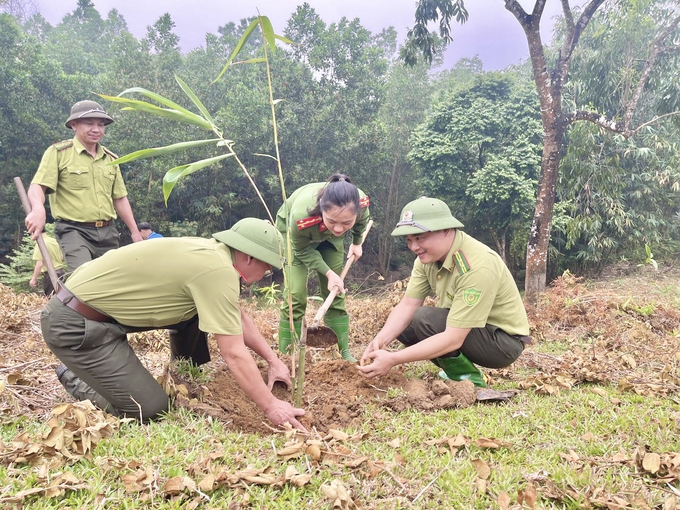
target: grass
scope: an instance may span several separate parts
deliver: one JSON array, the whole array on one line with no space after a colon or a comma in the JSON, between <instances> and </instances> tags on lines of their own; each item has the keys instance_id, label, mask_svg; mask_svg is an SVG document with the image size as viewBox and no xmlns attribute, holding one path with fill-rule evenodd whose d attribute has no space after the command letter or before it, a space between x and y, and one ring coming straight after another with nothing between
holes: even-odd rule
<instances>
[{"instance_id":1,"label":"grass","mask_svg":"<svg viewBox=\"0 0 680 510\"><path fill-rule=\"evenodd\" d=\"M362 441L345 445L353 456L366 456L385 465L388 470L371 475L366 469L317 464L305 456L283 462L273 450L282 448L286 438L279 436L263 437L226 432L220 423L180 410L170 413L165 420L143 426L134 423L122 424L118 432L98 444L91 459L83 459L59 471L68 471L88 487L52 499L39 495L26 498L18 508L48 509L83 508L183 508L196 497L205 508L233 508L228 505L246 502L250 508L330 508L319 487L337 478L342 481L364 508L446 508L477 509L496 508L499 494L504 491L514 500L530 481L549 477L556 488L552 498L539 495L537 508L582 508L593 494L594 485L611 495L631 493L642 494L649 507L661 506L669 493L652 478L640 473L632 462L612 462L614 455L623 451L630 460L639 446L655 452L680 452L680 406L673 399L650 399L609 387L595 394L589 386L583 385L550 397L524 391L505 404L482 404L463 409L426 414L411 412L395 414L374 408L367 409L365 426L353 432L369 433ZM209 500L195 492L185 491L179 501L163 494L163 483L174 476L187 476L198 482L211 466L233 472L249 467L269 468L281 476L288 465L294 465L300 473L312 472L311 481L303 487L254 485L219 489L207 495ZM21 465L0 468L0 481L5 496L42 484L38 470L29 466ZM141 493L127 493L121 477L138 469L152 468L157 486ZM491 470L484 494L479 491L473 459L481 459ZM444 440L461 434L468 439L461 448L450 448ZM503 442L499 448L489 448L475 443L483 437ZM4 441L18 430L17 423L2 426ZM26 433L38 433L39 426L33 422L22 422ZM390 443L399 438L398 448ZM106 505L96 503L105 497ZM416 503L411 502L423 491Z\"/></svg>"}]
</instances>

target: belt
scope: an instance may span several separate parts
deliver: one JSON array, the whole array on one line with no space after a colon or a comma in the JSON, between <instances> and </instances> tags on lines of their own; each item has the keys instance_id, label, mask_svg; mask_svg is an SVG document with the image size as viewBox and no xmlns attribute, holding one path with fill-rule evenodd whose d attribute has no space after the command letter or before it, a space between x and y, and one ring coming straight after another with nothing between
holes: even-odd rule
<instances>
[{"instance_id":1,"label":"belt","mask_svg":"<svg viewBox=\"0 0 680 510\"><path fill-rule=\"evenodd\" d=\"M111 323L115 322L114 319L98 311L86 304L82 302L77 298L67 289L58 282L56 296L64 305L75 311L84 317L95 321Z\"/></svg>"},{"instance_id":2,"label":"belt","mask_svg":"<svg viewBox=\"0 0 680 510\"><path fill-rule=\"evenodd\" d=\"M57 220L65 223L77 226L89 227L102 228L111 225L112 220L101 220L93 222L78 222L66 220Z\"/></svg>"}]
</instances>

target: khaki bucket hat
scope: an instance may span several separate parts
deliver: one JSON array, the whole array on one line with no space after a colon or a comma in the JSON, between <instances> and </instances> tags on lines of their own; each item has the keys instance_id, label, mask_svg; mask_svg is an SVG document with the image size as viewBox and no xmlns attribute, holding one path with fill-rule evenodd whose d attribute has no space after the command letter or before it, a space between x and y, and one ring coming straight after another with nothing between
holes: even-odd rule
<instances>
[{"instance_id":1,"label":"khaki bucket hat","mask_svg":"<svg viewBox=\"0 0 680 510\"><path fill-rule=\"evenodd\" d=\"M426 197L422 197L407 204L402 210L400 219L390 236L402 236L432 231L436 231L453 228L462 228L464 225L452 215L448 205L442 201L437 199Z\"/></svg>"},{"instance_id":2,"label":"khaki bucket hat","mask_svg":"<svg viewBox=\"0 0 680 510\"><path fill-rule=\"evenodd\" d=\"M85 101L80 101L74 104L71 109L71 114L65 123L66 127L70 128L69 123L74 120L89 118L99 118L104 120L105 125L108 125L114 122L113 120L106 112L100 104L94 101L84 100Z\"/></svg>"},{"instance_id":3,"label":"khaki bucket hat","mask_svg":"<svg viewBox=\"0 0 680 510\"><path fill-rule=\"evenodd\" d=\"M233 225L230 229L213 234L214 238L227 245L248 255L264 262L278 269L282 268L283 263L280 250L283 246L282 236L270 222L255 218L244 218Z\"/></svg>"}]
</instances>

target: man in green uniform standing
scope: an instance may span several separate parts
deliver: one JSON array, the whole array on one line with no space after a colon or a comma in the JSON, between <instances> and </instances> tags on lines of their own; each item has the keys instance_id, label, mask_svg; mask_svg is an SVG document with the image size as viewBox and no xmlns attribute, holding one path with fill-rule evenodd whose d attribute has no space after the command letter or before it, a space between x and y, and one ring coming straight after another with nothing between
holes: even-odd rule
<instances>
[{"instance_id":1,"label":"man in green uniform standing","mask_svg":"<svg viewBox=\"0 0 680 510\"><path fill-rule=\"evenodd\" d=\"M296 418L305 412L273 396L271 389L276 380L292 385L288 369L272 350L251 319L239 306L240 277L248 284L259 280L273 267L282 268L282 239L273 225L257 218L245 218L233 225L231 229L214 234L212 239L196 238L161 238L149 243L135 243L113 251L77 269L49 302L41 315L42 332L47 345L63 363L57 369L57 376L68 392L77 399L87 399L114 415L140 418L144 421L156 418L168 409L168 397L152 375L144 368L127 341L126 333L154 329L173 329L173 353L200 365L210 360L205 333L213 333L221 355L239 385L276 426L285 423L305 430ZM258 354L269 364L268 385L264 382L248 347Z\"/></svg>"},{"instance_id":2,"label":"man in green uniform standing","mask_svg":"<svg viewBox=\"0 0 680 510\"><path fill-rule=\"evenodd\" d=\"M43 289L45 296L49 296L55 291L51 279L47 273L47 265L43 263L43 258L37 243L33 252L32 258L35 262L34 272L29 282L30 287L36 287L38 275L43 274ZM60 247L56 240L45 232L43 232L42 237L53 265L56 273L58 277L64 274L66 265Z\"/></svg>"},{"instance_id":3,"label":"man in green uniform standing","mask_svg":"<svg viewBox=\"0 0 680 510\"><path fill-rule=\"evenodd\" d=\"M65 125L75 132L74 138L50 146L45 152L27 193L32 211L26 216L25 224L34 241L39 236L46 222L45 195L49 196L51 212L56 222L55 233L64 254L68 271L72 271L81 265L119 246L119 235L113 221L119 215L130 231L134 242L142 240L127 196L127 192L119 166L107 165L118 157L100 144L106 126L114 121L97 102L91 101L80 101L74 105Z\"/></svg>"},{"instance_id":4,"label":"man in green uniform standing","mask_svg":"<svg viewBox=\"0 0 680 510\"><path fill-rule=\"evenodd\" d=\"M409 203L403 208L400 220L391 236L406 236L409 249L417 255L404 297L390 314L384 326L366 348L361 360L360 373L369 378L383 375L396 365L417 360L430 360L443 370L442 377L454 380L469 380L479 387L485 387L484 377L475 364L491 368L507 367L516 360L523 351L525 344L531 343L528 320L520 294L510 272L498 254L483 244L459 230L463 225L452 215L448 206L440 200L424 197ZM423 307L423 302L432 291L437 295L437 307ZM395 338L405 345L404 349L394 352L384 350Z\"/></svg>"}]
</instances>

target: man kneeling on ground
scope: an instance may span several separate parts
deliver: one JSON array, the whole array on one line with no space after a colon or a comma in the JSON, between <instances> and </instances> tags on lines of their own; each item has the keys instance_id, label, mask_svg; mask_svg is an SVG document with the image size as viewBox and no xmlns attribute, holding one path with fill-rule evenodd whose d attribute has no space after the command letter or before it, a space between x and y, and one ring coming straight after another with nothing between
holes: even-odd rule
<instances>
[{"instance_id":1,"label":"man kneeling on ground","mask_svg":"<svg viewBox=\"0 0 680 510\"><path fill-rule=\"evenodd\" d=\"M424 197L409 203L403 208L400 221L391 236L406 236L409 249L417 255L405 295L389 316L384 326L367 347L361 359L361 365L358 370L368 378L384 375L395 365L420 360L429 360L442 369L441 377L457 381L469 380L479 387L485 387L484 377L475 364L491 368L501 368L511 365L523 351L524 345L531 342L527 317L520 294L510 272L498 254L483 244L458 229L464 227L451 213L449 207L440 200ZM384 350L395 338L405 345L404 349L394 352ZM423 307L424 300L433 291L437 297L436 307Z\"/></svg>"},{"instance_id":2,"label":"man kneeling on ground","mask_svg":"<svg viewBox=\"0 0 680 510\"><path fill-rule=\"evenodd\" d=\"M89 399L99 407L117 416L141 417L143 421L157 418L168 409L168 396L139 360L127 341L127 333L155 329L169 329L172 358L186 358L199 365L210 361L206 333L213 333L222 356L237 383L276 426L286 423L303 430L297 419L304 411L276 398L270 391L277 380L291 387L289 370L272 350L251 319L239 306L240 276L248 284L259 280L273 267L282 268L281 237L274 226L264 220L245 218L236 223L231 229L214 234L212 239L196 238L162 238L150 243L137 243L112 251L78 268L50 301L42 313L41 322L44 339L51 350L64 364L56 369L59 380L73 397L80 400ZM248 347L268 362L268 386L264 382Z\"/></svg>"}]
</instances>

